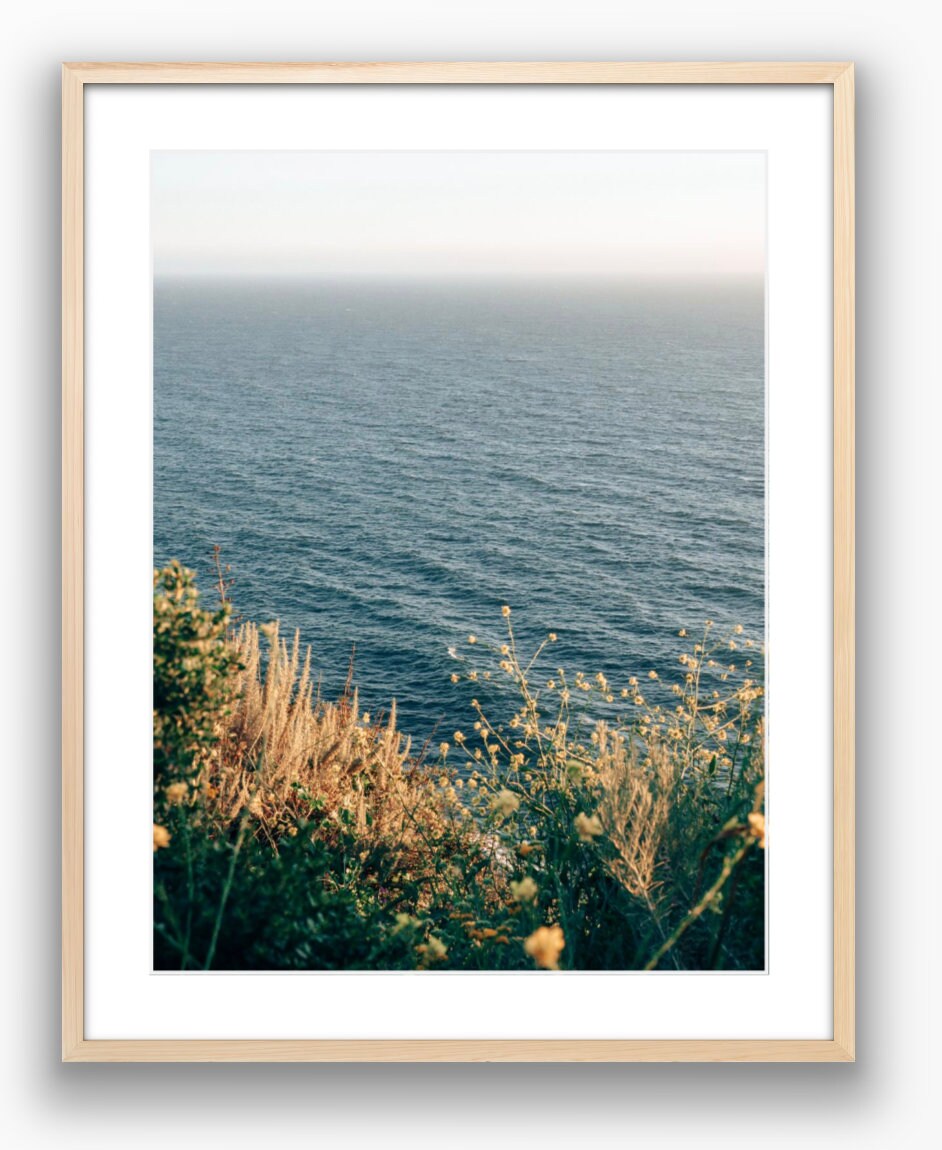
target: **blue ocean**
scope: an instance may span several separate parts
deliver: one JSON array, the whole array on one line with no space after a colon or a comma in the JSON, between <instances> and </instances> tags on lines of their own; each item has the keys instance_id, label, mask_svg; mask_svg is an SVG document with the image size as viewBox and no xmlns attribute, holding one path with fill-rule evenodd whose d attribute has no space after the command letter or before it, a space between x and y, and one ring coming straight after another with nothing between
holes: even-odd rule
<instances>
[{"instance_id":1,"label":"blue ocean","mask_svg":"<svg viewBox=\"0 0 942 1150\"><path fill-rule=\"evenodd\" d=\"M175 557L196 570L207 598L214 599L211 548L218 544L235 580L231 595L241 616L260 622L276 618L310 645L325 697L340 694L352 659L363 705L379 714L397 700L400 727L418 742L443 736L471 717L467 684L452 684L451 673L487 663L485 644L504 641L501 606L509 603L519 646L532 647L550 630L559 634L545 666L604 673L613 683L677 665L679 628L698 629L706 618L743 625L757 638L764 631L764 285L725 280L709 284L576 281L389 281L213 280L159 278L154 285L154 560L158 566Z\"/></svg>"}]
</instances>

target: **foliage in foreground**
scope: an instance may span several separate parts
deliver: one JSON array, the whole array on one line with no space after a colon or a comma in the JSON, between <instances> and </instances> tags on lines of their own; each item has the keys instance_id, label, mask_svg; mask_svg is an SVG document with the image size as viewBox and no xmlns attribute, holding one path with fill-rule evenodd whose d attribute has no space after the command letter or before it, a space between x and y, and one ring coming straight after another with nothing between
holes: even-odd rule
<instances>
[{"instance_id":1,"label":"foliage in foreground","mask_svg":"<svg viewBox=\"0 0 942 1150\"><path fill-rule=\"evenodd\" d=\"M540 670L554 634L527 660L518 653L508 607L503 608L507 638L493 645L469 635L469 650L497 664L453 675L492 702L470 699L470 731L456 730L434 758L415 754L396 726L395 707L387 717L365 715L351 686L336 703L319 699L297 635L287 644L276 625L232 627L228 602L214 612L201 606L192 572L175 563L155 575L154 760L155 966L159 969L761 969L764 964L764 783L761 651L737 629L720 639L711 623L680 655L676 673L651 671L617 689L605 677Z\"/></svg>"}]
</instances>

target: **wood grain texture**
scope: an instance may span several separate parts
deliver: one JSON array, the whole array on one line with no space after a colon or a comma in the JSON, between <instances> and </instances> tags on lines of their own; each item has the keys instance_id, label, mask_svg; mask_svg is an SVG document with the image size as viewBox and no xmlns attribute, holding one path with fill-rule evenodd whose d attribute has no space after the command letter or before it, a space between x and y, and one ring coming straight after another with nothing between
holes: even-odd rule
<instances>
[{"instance_id":1,"label":"wood grain texture","mask_svg":"<svg viewBox=\"0 0 942 1150\"><path fill-rule=\"evenodd\" d=\"M64 1056L83 1040L84 940L83 744L84 736L84 684L83 680L84 618L84 331L83 282L84 252L84 155L83 84L75 73L64 67L62 79L62 460L62 604L62 921L62 1039Z\"/></svg>"},{"instance_id":2,"label":"wood grain texture","mask_svg":"<svg viewBox=\"0 0 942 1150\"><path fill-rule=\"evenodd\" d=\"M115 62L67 64L85 83L108 84L138 83L343 84L537 84L712 84L783 84L834 83L848 66L841 62L423 62L297 62L275 63L248 62L140 63Z\"/></svg>"},{"instance_id":3,"label":"wood grain texture","mask_svg":"<svg viewBox=\"0 0 942 1150\"><path fill-rule=\"evenodd\" d=\"M854 1060L854 304L854 66L844 63L434 63L72 63L62 66L62 310L62 674L62 852L62 1058L69 1062L267 1061L552 1062L821 1062ZM495 84L830 84L834 94L834 592L834 1007L832 1040L413 1040L89 1041L84 1038L83 667L84 569L84 138L83 93L85 84L164 84L215 84Z\"/></svg>"},{"instance_id":4,"label":"wood grain texture","mask_svg":"<svg viewBox=\"0 0 942 1150\"><path fill-rule=\"evenodd\" d=\"M855 694L855 170L854 143L854 71L852 65L843 71L834 86L834 321L833 413L834 433L833 492L834 541L833 546L833 665L834 925L834 1038L853 1058L855 1047Z\"/></svg>"},{"instance_id":5,"label":"wood grain texture","mask_svg":"<svg viewBox=\"0 0 942 1150\"><path fill-rule=\"evenodd\" d=\"M66 1053L64 1061L75 1062L532 1062L844 1062L853 1060L837 1042L821 1040L754 1040L750 1041L706 1040L355 1040L148 1041L84 1041Z\"/></svg>"}]
</instances>

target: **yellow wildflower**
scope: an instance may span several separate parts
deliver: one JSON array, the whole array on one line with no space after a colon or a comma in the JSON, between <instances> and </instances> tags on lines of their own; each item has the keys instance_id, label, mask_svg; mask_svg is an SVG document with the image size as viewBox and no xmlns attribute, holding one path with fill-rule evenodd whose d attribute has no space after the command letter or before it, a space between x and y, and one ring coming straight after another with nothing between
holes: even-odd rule
<instances>
[{"instance_id":1,"label":"yellow wildflower","mask_svg":"<svg viewBox=\"0 0 942 1150\"><path fill-rule=\"evenodd\" d=\"M553 643L557 641L558 635L554 632L550 632L548 636L549 641Z\"/></svg>"},{"instance_id":2,"label":"yellow wildflower","mask_svg":"<svg viewBox=\"0 0 942 1150\"><path fill-rule=\"evenodd\" d=\"M504 605L501 610L502 614L505 618L509 617L511 613L511 609L508 605Z\"/></svg>"},{"instance_id":3,"label":"yellow wildflower","mask_svg":"<svg viewBox=\"0 0 942 1150\"><path fill-rule=\"evenodd\" d=\"M469 644L475 644L477 641L477 637L473 634L469 635L467 640Z\"/></svg>"},{"instance_id":4,"label":"yellow wildflower","mask_svg":"<svg viewBox=\"0 0 942 1150\"><path fill-rule=\"evenodd\" d=\"M560 955L565 946L563 931L558 925L540 927L526 939L523 945L526 953L542 968L557 971Z\"/></svg>"},{"instance_id":5,"label":"yellow wildflower","mask_svg":"<svg viewBox=\"0 0 942 1150\"><path fill-rule=\"evenodd\" d=\"M167 787L165 792L168 802L173 805L180 805L185 799L188 792L188 784L184 781L180 781L172 784Z\"/></svg>"},{"instance_id":6,"label":"yellow wildflower","mask_svg":"<svg viewBox=\"0 0 942 1150\"><path fill-rule=\"evenodd\" d=\"M501 789L492 801L492 809L503 817L506 817L514 813L518 810L520 804L519 799L514 793L507 789Z\"/></svg>"},{"instance_id":7,"label":"yellow wildflower","mask_svg":"<svg viewBox=\"0 0 942 1150\"><path fill-rule=\"evenodd\" d=\"M758 844L761 849L765 849L766 843L766 831L765 818L763 814L758 812L753 812L748 815L748 822L751 834L759 840Z\"/></svg>"},{"instance_id":8,"label":"yellow wildflower","mask_svg":"<svg viewBox=\"0 0 942 1150\"><path fill-rule=\"evenodd\" d=\"M153 823L153 848L154 852L161 848L165 848L169 846L171 840L171 836L165 827Z\"/></svg>"},{"instance_id":9,"label":"yellow wildflower","mask_svg":"<svg viewBox=\"0 0 942 1150\"><path fill-rule=\"evenodd\" d=\"M597 815L588 816L584 811L575 816L574 825L580 839L584 842L590 842L595 837L600 836L603 832L601 823Z\"/></svg>"},{"instance_id":10,"label":"yellow wildflower","mask_svg":"<svg viewBox=\"0 0 942 1150\"><path fill-rule=\"evenodd\" d=\"M527 876L517 882L512 881L510 885L512 897L518 902L531 902L536 899L538 892L538 886L531 876Z\"/></svg>"},{"instance_id":11,"label":"yellow wildflower","mask_svg":"<svg viewBox=\"0 0 942 1150\"><path fill-rule=\"evenodd\" d=\"M447 956L447 946L439 939L434 936L430 936L427 945L426 952L432 961L441 961Z\"/></svg>"}]
</instances>

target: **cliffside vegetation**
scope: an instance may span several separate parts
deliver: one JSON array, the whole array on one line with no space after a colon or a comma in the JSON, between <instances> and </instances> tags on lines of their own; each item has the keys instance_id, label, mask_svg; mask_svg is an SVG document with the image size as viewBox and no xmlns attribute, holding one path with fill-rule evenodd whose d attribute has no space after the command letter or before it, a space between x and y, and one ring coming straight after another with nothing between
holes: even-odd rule
<instances>
[{"instance_id":1,"label":"cliffside vegetation","mask_svg":"<svg viewBox=\"0 0 942 1150\"><path fill-rule=\"evenodd\" d=\"M453 678L468 685L467 708L438 747L417 753L397 725L394 702L384 715L363 713L353 682L336 701L319 698L308 651L273 624L234 623L223 581L218 607L204 606L191 571L174 562L154 577L154 888L155 964L158 969L680 970L764 968L765 849L762 650L737 627L723 634L709 621L695 638L679 631L677 664L644 670L620 684L552 665L553 633L531 654L518 649L509 607L504 606L498 643L468 636L468 658Z\"/></svg>"}]
</instances>

